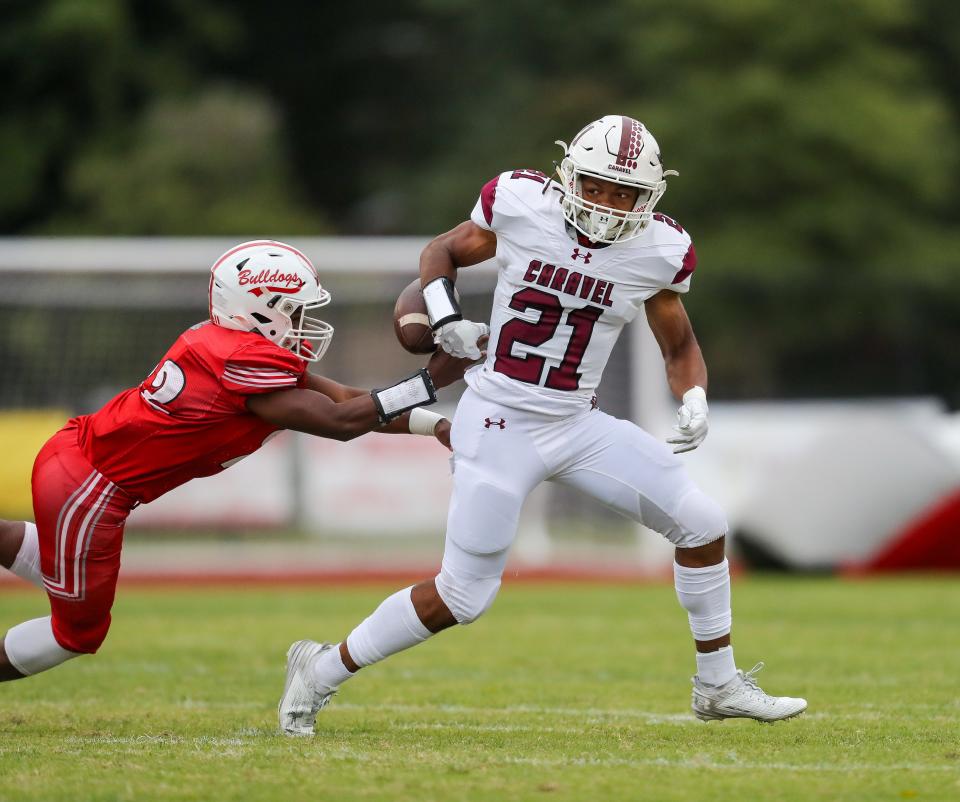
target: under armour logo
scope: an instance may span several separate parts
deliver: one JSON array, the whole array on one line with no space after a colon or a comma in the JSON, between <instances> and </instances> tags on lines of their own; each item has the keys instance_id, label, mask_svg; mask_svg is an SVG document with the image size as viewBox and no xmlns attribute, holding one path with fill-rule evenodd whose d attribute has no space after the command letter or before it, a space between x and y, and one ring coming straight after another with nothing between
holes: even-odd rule
<instances>
[{"instance_id":1,"label":"under armour logo","mask_svg":"<svg viewBox=\"0 0 960 802\"><path fill-rule=\"evenodd\" d=\"M501 418L498 420L493 420L488 417L484 419L485 421L484 427L489 429L492 426L498 426L501 430L505 429L505 425L506 423L505 419Z\"/></svg>"},{"instance_id":2,"label":"under armour logo","mask_svg":"<svg viewBox=\"0 0 960 802\"><path fill-rule=\"evenodd\" d=\"M589 264L592 255L589 251L582 255L580 253L580 248L578 247L573 250L571 257L575 262L579 257L583 259L585 264Z\"/></svg>"}]
</instances>

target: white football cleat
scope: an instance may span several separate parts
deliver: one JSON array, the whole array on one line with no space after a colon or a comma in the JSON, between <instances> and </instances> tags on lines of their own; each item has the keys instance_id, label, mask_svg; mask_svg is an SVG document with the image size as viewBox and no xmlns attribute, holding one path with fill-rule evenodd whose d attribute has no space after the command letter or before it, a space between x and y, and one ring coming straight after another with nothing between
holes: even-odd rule
<instances>
[{"instance_id":1,"label":"white football cleat","mask_svg":"<svg viewBox=\"0 0 960 802\"><path fill-rule=\"evenodd\" d=\"M292 737L313 737L317 713L328 704L335 691L322 694L315 691L308 678L308 671L316 657L335 646L330 643L320 643L310 640L300 640L291 645L287 653L287 667L284 691L278 706L279 727L282 733Z\"/></svg>"},{"instance_id":2,"label":"white football cleat","mask_svg":"<svg viewBox=\"0 0 960 802\"><path fill-rule=\"evenodd\" d=\"M779 721L799 715L807 709L807 700L800 698L770 696L757 686L754 676L765 666L761 661L748 672L738 670L735 677L722 686L711 686L701 683L698 676L693 677L692 708L697 718L706 721L733 718L748 718L763 722Z\"/></svg>"}]
</instances>

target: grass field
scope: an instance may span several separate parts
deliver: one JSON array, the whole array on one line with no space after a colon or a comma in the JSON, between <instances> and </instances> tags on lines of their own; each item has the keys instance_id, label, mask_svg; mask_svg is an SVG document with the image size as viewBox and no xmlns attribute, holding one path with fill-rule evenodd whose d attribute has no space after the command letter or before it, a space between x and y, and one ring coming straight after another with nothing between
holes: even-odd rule
<instances>
[{"instance_id":1,"label":"grass field","mask_svg":"<svg viewBox=\"0 0 960 802\"><path fill-rule=\"evenodd\" d=\"M689 713L689 676L694 668L686 622L669 585L620 586L507 584L488 616L362 673L321 713L316 739L288 740L276 734L275 704L283 681L284 651L296 638L338 639L392 588L381 587L273 590L121 590L110 637L98 656L74 661L46 675L0 686L0 800L38 800L511 800L960 800L960 583L950 579L834 581L750 577L735 582L735 641L740 667L768 662L759 679L767 691L807 696L810 711L799 719L772 725L743 721L703 724ZM39 594L0 592L1 628L46 611Z\"/></svg>"}]
</instances>

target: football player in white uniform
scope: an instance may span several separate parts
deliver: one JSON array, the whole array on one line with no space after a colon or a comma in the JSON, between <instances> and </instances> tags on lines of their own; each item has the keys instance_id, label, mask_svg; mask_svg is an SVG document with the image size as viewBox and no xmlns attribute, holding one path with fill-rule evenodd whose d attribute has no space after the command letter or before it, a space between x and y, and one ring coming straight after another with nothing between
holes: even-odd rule
<instances>
[{"instance_id":1,"label":"football player in white uniform","mask_svg":"<svg viewBox=\"0 0 960 802\"><path fill-rule=\"evenodd\" d=\"M424 249L419 266L423 291L436 341L452 356L480 358L482 338L489 335L485 360L465 374L467 386L452 425L453 486L441 572L434 578L391 595L339 645L298 640L288 651L287 680L279 708L280 728L289 735L312 735L316 716L339 686L357 671L453 625L471 623L490 607L498 590L524 499L539 482L549 480L577 487L620 513L661 533L675 545L674 577L677 595L688 616L697 652L691 707L704 720L744 717L773 722L805 711L805 699L769 696L756 685L754 673L737 670L731 645L730 578L723 548L727 525L722 509L694 485L677 454L697 448L707 434L706 366L680 298L689 289L697 258L689 235L677 222L653 210L667 187L658 144L641 122L613 114L585 126L565 149L557 182L532 169L504 172L484 186L469 220L435 239ZM642 308L661 348L671 390L681 403L672 450L632 423L598 410L594 394L620 331ZM453 291L457 269L495 257L500 267L490 325L464 320Z\"/></svg>"}]
</instances>

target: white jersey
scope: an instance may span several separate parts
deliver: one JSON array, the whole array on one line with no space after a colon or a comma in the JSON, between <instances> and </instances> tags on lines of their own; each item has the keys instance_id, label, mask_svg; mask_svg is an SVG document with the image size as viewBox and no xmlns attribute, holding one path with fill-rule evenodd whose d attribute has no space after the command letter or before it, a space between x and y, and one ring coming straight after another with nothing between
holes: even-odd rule
<instances>
[{"instance_id":1,"label":"white jersey","mask_svg":"<svg viewBox=\"0 0 960 802\"><path fill-rule=\"evenodd\" d=\"M470 218L475 224L496 234L499 273L490 321L491 330L485 363L467 371L465 382L483 397L511 407L552 416L567 416L589 406L623 326L637 316L644 302L663 289L686 293L697 261L690 236L672 220L658 212L640 235L625 242L602 246L571 236L560 206L561 187L541 173L529 169L503 173L485 185Z\"/></svg>"}]
</instances>

